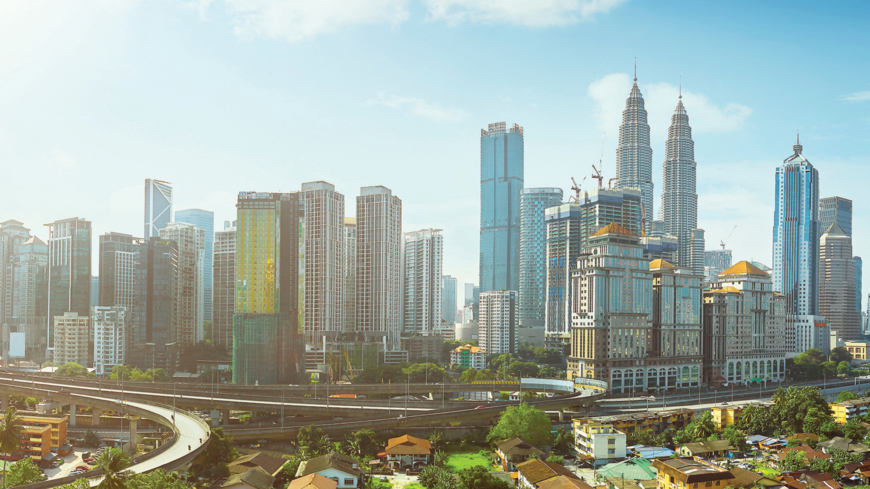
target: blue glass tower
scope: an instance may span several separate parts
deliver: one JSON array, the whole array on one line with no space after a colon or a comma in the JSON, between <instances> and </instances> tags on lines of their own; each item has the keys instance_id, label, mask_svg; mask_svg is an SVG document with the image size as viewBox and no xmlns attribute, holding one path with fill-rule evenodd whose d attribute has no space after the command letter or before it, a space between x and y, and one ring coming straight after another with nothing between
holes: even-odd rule
<instances>
[{"instance_id":1,"label":"blue glass tower","mask_svg":"<svg viewBox=\"0 0 870 489\"><path fill-rule=\"evenodd\" d=\"M204 320L209 321L213 321L213 264L214 242L214 212L200 209L188 209L175 212L175 221L190 224L205 231L204 280Z\"/></svg>"},{"instance_id":2,"label":"blue glass tower","mask_svg":"<svg viewBox=\"0 0 870 489\"><path fill-rule=\"evenodd\" d=\"M515 124L507 131L505 122L488 124L488 130L481 130L481 197L479 274L480 292L504 290L519 291L520 237L521 221L520 198L524 183L524 149L523 128Z\"/></svg>"},{"instance_id":3,"label":"blue glass tower","mask_svg":"<svg viewBox=\"0 0 870 489\"><path fill-rule=\"evenodd\" d=\"M563 191L558 188L525 188L521 195L521 245L520 249L519 322L523 327L544 327L546 310L546 226L544 218L546 208L562 205Z\"/></svg>"},{"instance_id":4,"label":"blue glass tower","mask_svg":"<svg viewBox=\"0 0 870 489\"><path fill-rule=\"evenodd\" d=\"M802 156L802 147L798 140L793 153L776 171L776 197L773 236L773 288L786 296L786 315L816 315L818 308L818 283L820 227L819 214L819 173L807 159Z\"/></svg>"}]
</instances>

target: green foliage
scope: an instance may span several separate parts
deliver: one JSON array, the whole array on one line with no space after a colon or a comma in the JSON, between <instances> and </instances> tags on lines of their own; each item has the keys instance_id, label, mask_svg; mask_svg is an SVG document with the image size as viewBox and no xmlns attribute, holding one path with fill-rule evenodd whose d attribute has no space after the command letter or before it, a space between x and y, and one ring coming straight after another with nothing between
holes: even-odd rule
<instances>
[{"instance_id":1,"label":"green foliage","mask_svg":"<svg viewBox=\"0 0 870 489\"><path fill-rule=\"evenodd\" d=\"M694 419L687 428L695 439L706 439L716 432L716 427L712 417L712 413L709 411L705 411L701 416Z\"/></svg>"},{"instance_id":2,"label":"green foliage","mask_svg":"<svg viewBox=\"0 0 870 489\"><path fill-rule=\"evenodd\" d=\"M854 440L863 440L868 434L868 428L862 425L862 421L855 419L851 419L843 426L842 430L845 436Z\"/></svg>"},{"instance_id":3,"label":"green foliage","mask_svg":"<svg viewBox=\"0 0 870 489\"><path fill-rule=\"evenodd\" d=\"M103 472L103 479L97 487L100 489L127 489L127 482L131 474L123 471L132 464L129 456L118 448L109 448L98 457L96 461L98 466Z\"/></svg>"},{"instance_id":4,"label":"green foliage","mask_svg":"<svg viewBox=\"0 0 870 489\"><path fill-rule=\"evenodd\" d=\"M467 369L462 372L460 378L460 382L486 381L490 381L494 379L494 374L488 370L483 370Z\"/></svg>"},{"instance_id":5,"label":"green foliage","mask_svg":"<svg viewBox=\"0 0 870 489\"><path fill-rule=\"evenodd\" d=\"M664 431L655 437L655 442L649 445L671 448L675 448L674 438L674 430L669 429Z\"/></svg>"},{"instance_id":6,"label":"green foliage","mask_svg":"<svg viewBox=\"0 0 870 489\"><path fill-rule=\"evenodd\" d=\"M688 425L687 427L676 431L673 434L673 444L677 446L686 444L694 441L694 435L692 431Z\"/></svg>"},{"instance_id":7,"label":"green foliage","mask_svg":"<svg viewBox=\"0 0 870 489\"><path fill-rule=\"evenodd\" d=\"M427 489L462 489L458 481L454 478L453 474L444 468L439 466L431 465L423 469L419 476L419 481L421 485Z\"/></svg>"},{"instance_id":8,"label":"green foliage","mask_svg":"<svg viewBox=\"0 0 870 489\"><path fill-rule=\"evenodd\" d=\"M0 423L0 452L10 454L16 452L20 447L20 436L24 428L23 422L18 416L16 410L12 407L8 407L4 415L2 423Z\"/></svg>"},{"instance_id":9,"label":"green foliage","mask_svg":"<svg viewBox=\"0 0 870 489\"><path fill-rule=\"evenodd\" d=\"M282 488L286 488L287 485L296 478L295 474L297 473L299 465L301 464L301 459L297 458L293 458L284 463L276 478L274 487Z\"/></svg>"},{"instance_id":10,"label":"green foliage","mask_svg":"<svg viewBox=\"0 0 870 489\"><path fill-rule=\"evenodd\" d=\"M314 425L310 425L300 429L297 435L297 447L300 454L307 459L322 455L328 453L334 449L334 445L328 435L321 429Z\"/></svg>"},{"instance_id":11,"label":"green foliage","mask_svg":"<svg viewBox=\"0 0 870 489\"><path fill-rule=\"evenodd\" d=\"M738 430L736 426L732 425L728 425L722 432L722 438L728 440L731 445L741 452L745 452L749 450L749 447L745 439L745 435Z\"/></svg>"},{"instance_id":12,"label":"green foliage","mask_svg":"<svg viewBox=\"0 0 870 489\"><path fill-rule=\"evenodd\" d=\"M428 441L429 441L433 451L436 452L440 449L445 437L444 432L440 430L436 430L428 437Z\"/></svg>"},{"instance_id":13,"label":"green foliage","mask_svg":"<svg viewBox=\"0 0 870 489\"><path fill-rule=\"evenodd\" d=\"M638 445L647 445L652 446L656 445L656 436L653 430L648 428L649 429L638 430L628 434L627 437L627 442L629 446Z\"/></svg>"},{"instance_id":14,"label":"green foliage","mask_svg":"<svg viewBox=\"0 0 870 489\"><path fill-rule=\"evenodd\" d=\"M137 474L129 478L126 485L127 489L187 489L191 487L180 475L174 472L171 473L164 470L159 469L143 474Z\"/></svg>"},{"instance_id":15,"label":"green foliage","mask_svg":"<svg viewBox=\"0 0 870 489\"><path fill-rule=\"evenodd\" d=\"M558 455L551 455L545 460L548 462L562 464L564 464L564 459L562 456Z\"/></svg>"},{"instance_id":16,"label":"green foliage","mask_svg":"<svg viewBox=\"0 0 870 489\"><path fill-rule=\"evenodd\" d=\"M109 378L113 380L138 381L142 382L146 381L150 382L152 379L156 382L166 382L170 380L169 376L164 370L159 368L154 370L150 369L145 370L144 372L137 368L133 368L128 365L118 365L113 367L112 372Z\"/></svg>"},{"instance_id":17,"label":"green foliage","mask_svg":"<svg viewBox=\"0 0 870 489\"><path fill-rule=\"evenodd\" d=\"M206 341L202 341L191 346L184 348L182 352L179 356L180 366L181 370L187 372L196 372L197 362L204 360L217 361L231 361L231 354L227 352L225 348Z\"/></svg>"},{"instance_id":18,"label":"green foliage","mask_svg":"<svg viewBox=\"0 0 870 489\"><path fill-rule=\"evenodd\" d=\"M801 446L803 445L803 440L796 438L792 438L787 441L787 448L791 448Z\"/></svg>"},{"instance_id":19,"label":"green foliage","mask_svg":"<svg viewBox=\"0 0 870 489\"><path fill-rule=\"evenodd\" d=\"M38 482L41 474L40 470L34 461L29 456L20 460L11 466L4 482L9 487L16 487L22 485Z\"/></svg>"},{"instance_id":20,"label":"green foliage","mask_svg":"<svg viewBox=\"0 0 870 489\"><path fill-rule=\"evenodd\" d=\"M503 440L518 437L535 446L542 448L551 444L552 434L552 424L547 414L531 405L524 403L517 406L509 406L501 416L497 424L490 431L487 440L494 443Z\"/></svg>"},{"instance_id":21,"label":"green foliage","mask_svg":"<svg viewBox=\"0 0 870 489\"><path fill-rule=\"evenodd\" d=\"M556 435L553 442L553 450L558 453L563 454L568 454L572 451L575 441L574 435L572 430L561 427L556 428Z\"/></svg>"},{"instance_id":22,"label":"green foliage","mask_svg":"<svg viewBox=\"0 0 870 489\"><path fill-rule=\"evenodd\" d=\"M857 399L859 399L858 395L852 392L848 391L841 391L836 398L836 403L840 403Z\"/></svg>"},{"instance_id":23,"label":"green foliage","mask_svg":"<svg viewBox=\"0 0 870 489\"><path fill-rule=\"evenodd\" d=\"M438 383L450 380L449 373L434 363L416 363L408 366L401 371L405 375L404 380L408 382L408 375L410 375L410 383L421 383L425 382L434 383Z\"/></svg>"},{"instance_id":24,"label":"green foliage","mask_svg":"<svg viewBox=\"0 0 870 489\"><path fill-rule=\"evenodd\" d=\"M87 369L78 363L71 362L63 365L57 368L54 374L58 376L69 377L87 377Z\"/></svg>"},{"instance_id":25,"label":"green foliage","mask_svg":"<svg viewBox=\"0 0 870 489\"><path fill-rule=\"evenodd\" d=\"M506 482L493 476L486 468L478 466L462 470L456 475L459 482L459 487L464 489L468 488L481 489L510 489L513 487Z\"/></svg>"},{"instance_id":26,"label":"green foliage","mask_svg":"<svg viewBox=\"0 0 870 489\"><path fill-rule=\"evenodd\" d=\"M88 429L84 437L84 446L89 447L96 447L101 443L96 433Z\"/></svg>"},{"instance_id":27,"label":"green foliage","mask_svg":"<svg viewBox=\"0 0 870 489\"><path fill-rule=\"evenodd\" d=\"M240 456L238 452L233 446L232 437L224 435L222 428L211 428L210 441L205 450L199 453L193 461L191 467L192 472L195 476L210 479L222 477L227 477L229 473L228 463Z\"/></svg>"},{"instance_id":28,"label":"green foliage","mask_svg":"<svg viewBox=\"0 0 870 489\"><path fill-rule=\"evenodd\" d=\"M773 405L769 407L751 406L745 409L742 417L737 426L743 433L770 436L777 434L806 433L834 433L839 430L828 423L833 423L830 409L826 401L821 396L815 387L791 387L787 389L779 388L773 396Z\"/></svg>"},{"instance_id":29,"label":"green foliage","mask_svg":"<svg viewBox=\"0 0 870 489\"><path fill-rule=\"evenodd\" d=\"M853 358L852 354L844 347L837 347L832 349L830 357L831 361L838 363L843 362L852 362Z\"/></svg>"},{"instance_id":30,"label":"green foliage","mask_svg":"<svg viewBox=\"0 0 870 489\"><path fill-rule=\"evenodd\" d=\"M806 467L807 463L806 461L805 452L796 450L792 450L787 452L785 457L780 462L780 468L784 471L790 471L801 470Z\"/></svg>"}]
</instances>

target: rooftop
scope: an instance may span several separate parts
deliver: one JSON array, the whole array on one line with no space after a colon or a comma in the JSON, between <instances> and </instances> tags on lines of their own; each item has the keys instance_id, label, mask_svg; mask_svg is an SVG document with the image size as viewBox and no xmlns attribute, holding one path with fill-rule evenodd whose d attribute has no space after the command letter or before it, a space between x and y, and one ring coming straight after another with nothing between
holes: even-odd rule
<instances>
[{"instance_id":1,"label":"rooftop","mask_svg":"<svg viewBox=\"0 0 870 489\"><path fill-rule=\"evenodd\" d=\"M498 449L499 450L506 455L528 455L535 453L542 456L544 452L518 437L513 438L501 441L496 444Z\"/></svg>"},{"instance_id":2,"label":"rooftop","mask_svg":"<svg viewBox=\"0 0 870 489\"><path fill-rule=\"evenodd\" d=\"M721 467L692 458L686 457L681 458L665 459L657 460L653 462L653 467L660 469L667 467L677 471L686 476L686 483L702 482L707 481L727 479L733 479L734 477L730 472Z\"/></svg>"},{"instance_id":3,"label":"rooftop","mask_svg":"<svg viewBox=\"0 0 870 489\"><path fill-rule=\"evenodd\" d=\"M611 223L606 226L595 233L591 236L602 236L606 234L617 234L636 237L636 235L622 226L616 223Z\"/></svg>"},{"instance_id":4,"label":"rooftop","mask_svg":"<svg viewBox=\"0 0 870 489\"><path fill-rule=\"evenodd\" d=\"M542 461L538 459L533 459L516 465L518 471L530 484L535 485L543 481L559 476L565 476L573 478L578 478L571 471L560 464L550 462Z\"/></svg>"},{"instance_id":5,"label":"rooftop","mask_svg":"<svg viewBox=\"0 0 870 489\"><path fill-rule=\"evenodd\" d=\"M260 467L256 467L246 472L239 474L232 474L222 486L223 487L231 487L239 484L244 483L256 489L270 489L275 481L275 478L268 474Z\"/></svg>"},{"instance_id":6,"label":"rooftop","mask_svg":"<svg viewBox=\"0 0 870 489\"><path fill-rule=\"evenodd\" d=\"M758 275L767 277L768 274L756 266L749 262L744 260L719 274L720 276L725 275Z\"/></svg>"}]
</instances>

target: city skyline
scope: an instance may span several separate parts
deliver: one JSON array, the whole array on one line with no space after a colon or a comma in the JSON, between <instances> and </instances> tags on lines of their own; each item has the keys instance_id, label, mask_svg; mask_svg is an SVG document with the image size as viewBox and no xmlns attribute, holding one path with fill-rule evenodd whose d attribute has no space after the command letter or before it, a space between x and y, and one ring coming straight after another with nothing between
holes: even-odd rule
<instances>
[{"instance_id":1,"label":"city skyline","mask_svg":"<svg viewBox=\"0 0 870 489\"><path fill-rule=\"evenodd\" d=\"M731 13L718 6L694 6L682 12L666 1L655 8L635 2L627 2L585 18L555 26L550 19L531 27L511 17L493 17L487 27L468 17L449 23L414 6L391 30L389 22L362 26L344 26L289 42L286 36L232 28L240 13L212 6L201 14L169 6L128 6L112 11L86 5L58 23L57 36L65 35L82 15L92 13L94 27L148 12L154 17L126 33L111 29L72 38L75 46L103 46L76 54L79 67L57 62L57 38L50 37L27 61L58 76L35 79L16 54L6 55L9 89L0 94L0 159L12 168L37 167L49 176L48 183L69 182L46 198L21 205L31 188L4 191L3 208L45 242L49 236L40 224L82 215L93 223L93 237L112 231L141 236L142 182L147 177L173 182L174 209L200 208L214 211L216 222L233 219L237 191L267 188L292 192L304 181L326 180L351 199L363 185L384 185L403 197L404 229L443 228L446 240L444 270L462 283L476 282L478 130L494 121L514 121L526 129L526 187L559 187L567 192L572 175L580 182L603 152L604 177L612 179L619 117L631 84L634 57L638 57L638 83L649 111L655 189L661 189L661 165L667 128L682 75L684 104L691 117L698 164L699 227L705 229L709 250L739 224L728 245L736 261L747 259L771 265L771 242L763 237L773 225L773 173L800 128L806 155L820 171L820 197L841 196L856 202L855 255L867 257L870 234L859 224L869 205L860 199L860 186L847 177L867 167L863 149L867 87L861 66L826 48L843 41L857 12L815 11L811 5L799 12L743 3ZM601 53L579 50L576 64L544 66L533 75L512 73L486 60L486 77L460 56L434 62L446 75L435 75L430 66L413 76L383 60L375 60L383 73L354 80L358 89L342 83L329 87L340 97L327 112L314 116L319 90L297 79L279 81L288 67L266 68L267 58L274 55L304 68L314 68L315 59L355 40L366 50L406 39L407 47L390 47L388 55L400 57L416 48L440 57L456 42L472 43L487 35L522 54L551 45L556 56L565 52L554 44L563 35L581 41L596 36L607 44L613 25L638 26L638 14L649 17L650 42L639 48L642 32L629 32L619 47L606 47ZM189 83L203 84L205 97L188 84L181 91L144 87L129 73L104 77L100 97L80 88L108 70L118 56L139 53L154 22L163 24L174 41L197 31L221 47L202 62L183 54L165 53L183 76L207 62L250 91L238 95L229 82L195 77ZM665 56L669 41L655 19L689 18L698 14L754 18L753 24L740 27L741 43L733 50L716 45L717 34L686 26L698 41L677 60ZM354 144L325 145L323 137L342 115L352 124L375 121L351 142L396 133L402 140L395 147L361 150ZM2 42L32 45L25 32L48 22L37 5L3 17ZM707 63L692 63L690 57L731 64L750 45L773 53L774 63L723 78ZM422 185L419 171L401 175L407 152L424 137L443 141L416 166L445 167L434 176L439 185ZM812 26L825 41L796 40L788 49L763 33L756 22ZM46 92L45 104L58 104L57 118L40 132L22 100L39 90ZM269 129L256 136L222 112L204 108L206 97L225 96L243 123ZM151 59L127 59L123 65L149 82L162 65ZM60 129L79 108L95 106L90 125ZM783 87L781 74L798 64L812 75ZM293 138L294 150L276 150L275 126ZM439 88L448 74L462 81L476 80L470 89ZM271 104L304 108L292 120L271 110ZM444 47L429 46L429 38L449 34L457 39ZM179 116L196 108L215 121ZM129 97L138 90L154 108L147 108ZM401 75L401 83L384 82L383 72ZM339 57L339 66L354 67L352 59ZM169 44L158 42L152 48L163 54ZM312 77L320 84L333 68ZM554 95L544 94L553 79L557 83ZM165 129L152 127L156 120L170 121ZM191 40L198 53L207 46ZM104 101L117 99L117 107L109 108ZM250 97L251 109L239 108ZM233 171L250 165L255 171Z\"/></svg>"}]
</instances>

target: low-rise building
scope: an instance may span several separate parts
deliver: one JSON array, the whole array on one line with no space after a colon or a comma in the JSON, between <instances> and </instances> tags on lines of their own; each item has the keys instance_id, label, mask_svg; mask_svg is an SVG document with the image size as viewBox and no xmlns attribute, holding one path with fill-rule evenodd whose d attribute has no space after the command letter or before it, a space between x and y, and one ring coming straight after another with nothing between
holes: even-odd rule
<instances>
[{"instance_id":1,"label":"low-rise building","mask_svg":"<svg viewBox=\"0 0 870 489\"><path fill-rule=\"evenodd\" d=\"M73 449L67 442L67 428L69 421L69 415L38 414L31 412L19 412L18 415L24 425L31 426L48 426L50 429L50 445L52 449L57 451L60 456L65 456Z\"/></svg>"},{"instance_id":2,"label":"low-rise building","mask_svg":"<svg viewBox=\"0 0 870 489\"><path fill-rule=\"evenodd\" d=\"M729 403L723 406L715 406L711 407L711 412L713 421L719 429L723 429L728 426L738 423L742 417L745 409L750 406L754 406L757 408L767 408L771 406L773 402L748 401Z\"/></svg>"},{"instance_id":3,"label":"low-rise building","mask_svg":"<svg viewBox=\"0 0 870 489\"><path fill-rule=\"evenodd\" d=\"M337 453L331 453L310 459L301 463L295 476L299 478L313 474L318 474L337 483L336 489L355 489L363 486L364 474L360 468L358 461Z\"/></svg>"},{"instance_id":4,"label":"low-rise building","mask_svg":"<svg viewBox=\"0 0 870 489\"><path fill-rule=\"evenodd\" d=\"M694 418L694 411L686 408L678 408L672 410L643 412L624 414L575 418L575 423L596 423L609 424L622 433L629 434L647 429L651 429L655 434L659 434L668 429L681 429L688 425Z\"/></svg>"},{"instance_id":5,"label":"low-rise building","mask_svg":"<svg viewBox=\"0 0 870 489\"><path fill-rule=\"evenodd\" d=\"M414 470L419 470L432 462L432 447L428 440L418 438L408 435L389 439L385 452L387 459L387 464L395 470L406 468L410 468Z\"/></svg>"},{"instance_id":6,"label":"low-rise building","mask_svg":"<svg viewBox=\"0 0 870 489\"><path fill-rule=\"evenodd\" d=\"M845 341L844 346L847 350L852 356L854 360L859 360L864 361L868 360L868 345L870 342L866 341Z\"/></svg>"},{"instance_id":7,"label":"low-rise building","mask_svg":"<svg viewBox=\"0 0 870 489\"><path fill-rule=\"evenodd\" d=\"M723 458L735 449L728 440L718 440L714 441L709 441L688 443L682 446L678 447L677 451L681 456L692 457L697 457L705 459L716 459Z\"/></svg>"},{"instance_id":8,"label":"low-rise building","mask_svg":"<svg viewBox=\"0 0 870 489\"><path fill-rule=\"evenodd\" d=\"M626 434L616 429L611 424L597 423L584 423L574 420L574 429L575 447L580 457L591 461L595 465L602 465L612 461L623 459L626 455Z\"/></svg>"},{"instance_id":9,"label":"low-rise building","mask_svg":"<svg viewBox=\"0 0 870 489\"><path fill-rule=\"evenodd\" d=\"M25 424L20 435L20 446L18 454L13 454L13 458L18 458L31 457L38 465L44 465L40 463L51 454L51 428L47 425L27 425ZM20 455L20 457L15 457L15 455Z\"/></svg>"},{"instance_id":10,"label":"low-rise building","mask_svg":"<svg viewBox=\"0 0 870 489\"><path fill-rule=\"evenodd\" d=\"M866 397L847 401L829 403L834 421L844 426L850 419L865 415L868 413L868 406L870 406L870 397Z\"/></svg>"},{"instance_id":11,"label":"low-rise building","mask_svg":"<svg viewBox=\"0 0 870 489\"><path fill-rule=\"evenodd\" d=\"M689 489L714 488L718 487L723 488L729 485L729 481L734 478L730 471L711 463L695 458L684 457L680 458L664 459L655 460L651 466L658 471L657 484L658 489Z\"/></svg>"},{"instance_id":12,"label":"low-rise building","mask_svg":"<svg viewBox=\"0 0 870 489\"><path fill-rule=\"evenodd\" d=\"M471 368L477 370L481 370L485 368L486 353L479 347L468 344L467 345L461 346L451 351L451 366L458 365L467 368Z\"/></svg>"},{"instance_id":13,"label":"low-rise building","mask_svg":"<svg viewBox=\"0 0 870 489\"><path fill-rule=\"evenodd\" d=\"M501 461L502 469L507 472L516 471L515 466L528 460L533 454L539 458L543 458L544 452L536 447L518 437L513 438L497 442L496 447L496 453L499 457Z\"/></svg>"},{"instance_id":14,"label":"low-rise building","mask_svg":"<svg viewBox=\"0 0 870 489\"><path fill-rule=\"evenodd\" d=\"M566 476L560 476L546 480L537 485L537 489L591 489L593 488L582 480Z\"/></svg>"},{"instance_id":15,"label":"low-rise building","mask_svg":"<svg viewBox=\"0 0 870 489\"><path fill-rule=\"evenodd\" d=\"M223 489L271 489L274 482L275 478L268 474L260 467L256 467L243 473L232 474L221 487Z\"/></svg>"},{"instance_id":16,"label":"low-rise building","mask_svg":"<svg viewBox=\"0 0 870 489\"><path fill-rule=\"evenodd\" d=\"M537 489L541 483L560 476L565 476L570 478L579 479L575 474L561 464L543 461L538 459L531 459L516 466L518 474L517 479L517 487L521 489Z\"/></svg>"},{"instance_id":17,"label":"low-rise building","mask_svg":"<svg viewBox=\"0 0 870 489\"><path fill-rule=\"evenodd\" d=\"M287 489L337 489L337 482L317 474L310 474L310 475L291 481L287 487Z\"/></svg>"},{"instance_id":18,"label":"low-rise building","mask_svg":"<svg viewBox=\"0 0 870 489\"><path fill-rule=\"evenodd\" d=\"M261 452L256 453L245 455L229 463L229 471L234 474L239 473L243 473L258 467L262 468L265 472L276 478L287 460L269 455Z\"/></svg>"}]
</instances>

